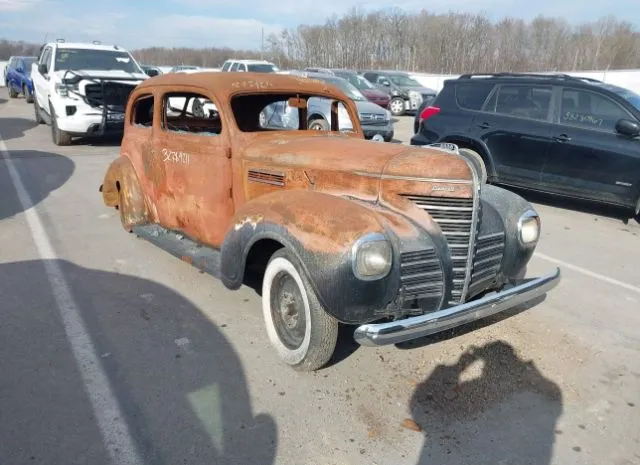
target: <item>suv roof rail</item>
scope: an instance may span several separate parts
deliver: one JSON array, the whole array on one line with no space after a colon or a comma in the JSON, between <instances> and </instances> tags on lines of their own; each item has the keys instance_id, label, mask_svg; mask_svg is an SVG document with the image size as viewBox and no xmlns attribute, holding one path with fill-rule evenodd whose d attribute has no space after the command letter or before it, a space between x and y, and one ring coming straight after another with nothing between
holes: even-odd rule
<instances>
[{"instance_id":1,"label":"suv roof rail","mask_svg":"<svg viewBox=\"0 0 640 465\"><path fill-rule=\"evenodd\" d=\"M470 79L474 77L505 77L522 78L555 79L562 79L579 81L598 82L603 82L594 78L573 76L565 73L545 73L507 72L499 72L497 73L469 73L460 75L457 79Z\"/></svg>"},{"instance_id":2,"label":"suv roof rail","mask_svg":"<svg viewBox=\"0 0 640 465\"><path fill-rule=\"evenodd\" d=\"M58 38L57 40L56 38L56 43L64 43L65 41L66 40L62 38Z\"/></svg>"}]
</instances>

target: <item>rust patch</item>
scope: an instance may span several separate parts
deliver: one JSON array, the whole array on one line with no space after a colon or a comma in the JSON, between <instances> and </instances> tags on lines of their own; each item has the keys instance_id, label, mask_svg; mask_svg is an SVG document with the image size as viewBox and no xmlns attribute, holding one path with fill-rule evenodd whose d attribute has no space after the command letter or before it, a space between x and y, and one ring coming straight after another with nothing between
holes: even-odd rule
<instances>
[{"instance_id":1,"label":"rust patch","mask_svg":"<svg viewBox=\"0 0 640 465\"><path fill-rule=\"evenodd\" d=\"M193 265L193 257L184 255L180 257L181 260L191 265L192 263Z\"/></svg>"}]
</instances>

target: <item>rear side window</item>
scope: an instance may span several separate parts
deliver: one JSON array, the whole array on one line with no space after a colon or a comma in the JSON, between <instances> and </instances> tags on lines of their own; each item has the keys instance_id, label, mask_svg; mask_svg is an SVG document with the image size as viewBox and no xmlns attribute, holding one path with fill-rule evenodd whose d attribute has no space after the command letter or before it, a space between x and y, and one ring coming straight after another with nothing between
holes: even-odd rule
<instances>
[{"instance_id":1,"label":"rear side window","mask_svg":"<svg viewBox=\"0 0 640 465\"><path fill-rule=\"evenodd\" d=\"M505 115L532 119L537 120L546 120L549 112L552 95L552 86L519 85L501 85L493 94L485 109L487 111Z\"/></svg>"},{"instance_id":2,"label":"rear side window","mask_svg":"<svg viewBox=\"0 0 640 465\"><path fill-rule=\"evenodd\" d=\"M239 67L239 63L238 62L234 62L231 67L230 70L232 72L237 71L238 67Z\"/></svg>"},{"instance_id":3,"label":"rear side window","mask_svg":"<svg viewBox=\"0 0 640 465\"><path fill-rule=\"evenodd\" d=\"M466 109L480 111L486 99L493 88L494 84L487 82L477 82L473 84L469 83L459 84L456 87L456 100L459 107Z\"/></svg>"},{"instance_id":4,"label":"rear side window","mask_svg":"<svg viewBox=\"0 0 640 465\"><path fill-rule=\"evenodd\" d=\"M154 96L150 94L145 94L147 95L140 96L133 105L133 124L139 127L150 128L152 127L153 123Z\"/></svg>"}]
</instances>

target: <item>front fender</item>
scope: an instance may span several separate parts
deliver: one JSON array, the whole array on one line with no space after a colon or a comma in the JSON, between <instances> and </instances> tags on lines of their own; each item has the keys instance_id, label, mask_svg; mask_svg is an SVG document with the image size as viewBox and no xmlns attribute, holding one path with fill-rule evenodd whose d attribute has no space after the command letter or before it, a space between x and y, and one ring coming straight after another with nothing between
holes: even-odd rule
<instances>
[{"instance_id":1,"label":"front fender","mask_svg":"<svg viewBox=\"0 0 640 465\"><path fill-rule=\"evenodd\" d=\"M103 184L99 187L102 193L103 201L106 206L113 207L118 206L122 211L125 217L127 224L132 225L149 223L149 212L141 186L138 177L132 164L128 157L120 156L110 164L105 174ZM120 205L121 192L124 205Z\"/></svg>"},{"instance_id":2,"label":"front fender","mask_svg":"<svg viewBox=\"0 0 640 465\"><path fill-rule=\"evenodd\" d=\"M378 310L394 298L398 285L398 276L395 272L382 279L374 281L362 281L356 278L352 270L351 259L351 248L356 240L367 233L380 232L391 238L393 234L374 211L363 204L333 195L303 190L290 190L267 194L249 202L238 210L221 247L221 280L229 289L237 289L243 282L245 267L248 255L254 245L264 239L276 241L293 251L307 274L319 300L327 311L342 322L360 322L372 319L372 311Z\"/></svg>"}]
</instances>

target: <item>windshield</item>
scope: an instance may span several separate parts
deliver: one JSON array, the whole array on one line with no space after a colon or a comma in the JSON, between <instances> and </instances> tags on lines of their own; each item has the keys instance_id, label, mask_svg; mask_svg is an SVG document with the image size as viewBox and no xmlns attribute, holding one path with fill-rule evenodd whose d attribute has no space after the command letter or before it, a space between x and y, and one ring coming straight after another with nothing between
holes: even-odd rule
<instances>
[{"instance_id":1,"label":"windshield","mask_svg":"<svg viewBox=\"0 0 640 465\"><path fill-rule=\"evenodd\" d=\"M55 61L55 70L118 70L130 73L142 73L142 71L127 52L123 51L61 48L57 50Z\"/></svg>"},{"instance_id":2,"label":"windshield","mask_svg":"<svg viewBox=\"0 0 640 465\"><path fill-rule=\"evenodd\" d=\"M348 80L350 83L358 89L361 90L375 89L376 87L367 80L361 76L357 74L353 73L341 73L337 72L336 74L341 77Z\"/></svg>"},{"instance_id":3,"label":"windshield","mask_svg":"<svg viewBox=\"0 0 640 465\"><path fill-rule=\"evenodd\" d=\"M249 64L247 65L249 73L250 72L251 72L273 73L277 71L277 69L274 65L270 64Z\"/></svg>"},{"instance_id":4,"label":"windshield","mask_svg":"<svg viewBox=\"0 0 640 465\"><path fill-rule=\"evenodd\" d=\"M400 87L422 87L416 80L406 75L398 75L392 74L387 77L396 85Z\"/></svg>"},{"instance_id":5,"label":"windshield","mask_svg":"<svg viewBox=\"0 0 640 465\"><path fill-rule=\"evenodd\" d=\"M338 78L329 78L323 77L318 79L320 79L333 85L337 86L343 92L351 99L355 101L365 101L367 100L361 92L352 84L344 79Z\"/></svg>"}]
</instances>

